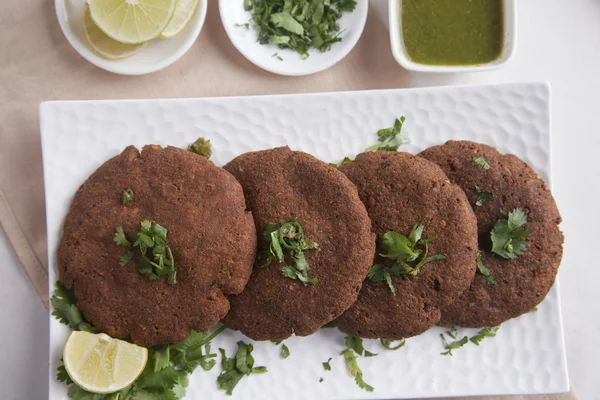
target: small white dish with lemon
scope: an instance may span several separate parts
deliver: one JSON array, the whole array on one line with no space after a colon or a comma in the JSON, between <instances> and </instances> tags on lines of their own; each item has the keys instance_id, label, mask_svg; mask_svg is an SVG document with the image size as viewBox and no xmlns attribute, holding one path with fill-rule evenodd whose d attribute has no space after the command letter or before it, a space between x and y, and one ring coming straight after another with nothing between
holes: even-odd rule
<instances>
[{"instance_id":1,"label":"small white dish with lemon","mask_svg":"<svg viewBox=\"0 0 600 400\"><path fill-rule=\"evenodd\" d=\"M54 0L59 23L68 41L82 57L97 66L110 72L127 75L142 75L157 71L170 65L186 53L198 37L206 16L207 0Z\"/></svg>"}]
</instances>

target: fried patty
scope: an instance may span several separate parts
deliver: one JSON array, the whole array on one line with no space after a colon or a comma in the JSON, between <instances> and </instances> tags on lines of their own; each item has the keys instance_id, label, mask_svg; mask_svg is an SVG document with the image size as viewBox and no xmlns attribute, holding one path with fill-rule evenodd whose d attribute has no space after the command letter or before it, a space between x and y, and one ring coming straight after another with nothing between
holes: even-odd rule
<instances>
[{"instance_id":1,"label":"fried patty","mask_svg":"<svg viewBox=\"0 0 600 400\"><path fill-rule=\"evenodd\" d=\"M370 231L371 226L366 210L359 198L355 187L341 172L308 154L283 147L270 150L247 153L236 158L224 167L236 177L243 187L248 209L252 211L259 239L259 251L267 250L269 246L263 237L266 224L296 221L302 224L306 240L319 243L321 250L308 250L304 252L309 267L308 276L318 278L318 284L305 286L302 282L282 276L283 263L274 262L265 268L255 268L245 289L241 294L229 296L231 308L224 321L227 327L240 331L254 340L284 340L292 335L305 336L314 333L326 323L336 318L355 301L362 282L372 264L375 248L375 235Z\"/></svg>"},{"instance_id":2,"label":"fried patty","mask_svg":"<svg viewBox=\"0 0 600 400\"><path fill-rule=\"evenodd\" d=\"M400 339L420 334L438 322L441 315L441 309L456 299L469 285L475 273L475 257L477 246L477 230L476 219L464 193L457 185L451 184L438 166L419 157L406 153L384 152L360 153L355 161L341 165L340 169L355 185L372 221L372 228L379 238L389 230L407 236L415 224L424 224L423 238L435 237L428 245L429 255L442 254L447 258L426 264L416 276L404 275L392 277L392 281L397 293L395 297L385 281L364 280L357 302L336 320L337 327L346 334L368 338ZM375 261L390 267L391 261L378 255ZM378 239L378 253L385 252Z\"/></svg>"},{"instance_id":3,"label":"fried patty","mask_svg":"<svg viewBox=\"0 0 600 400\"><path fill-rule=\"evenodd\" d=\"M544 299L554 282L563 252L562 246L564 238L559 228L561 218L552 194L538 174L523 161L511 154L500 154L494 147L467 141L449 141L443 145L431 147L419 155L438 164L451 180L464 190L478 220L479 245L484 265L489 269L496 283L492 286L488 285L484 276L478 273L467 291L448 307L443 310L440 325L454 324L465 327L485 327L496 326L505 321L530 311ZM527 227L531 232L526 240L527 250L516 259L510 260L492 255L490 233L495 223L503 216L500 211L510 212L516 208L522 208L527 214ZM494 198L479 206L475 204L479 196L475 186L484 191L492 191ZM472 164L472 160L482 156L491 167L488 171Z\"/></svg>"},{"instance_id":4,"label":"fried patty","mask_svg":"<svg viewBox=\"0 0 600 400\"><path fill-rule=\"evenodd\" d=\"M256 232L251 214L246 211L242 188L232 175L200 156L174 147L145 146L141 153L130 145L119 155L107 161L89 177L76 193L64 225L64 232L58 251L59 280L68 288L74 288L78 306L92 325L113 337L129 338L138 345L147 346L178 342L187 338L191 330L206 331L225 316L229 308L228 295L241 292L250 276L256 249ZM167 276L151 281L137 271L135 258L122 268L118 259L129 250L114 243L113 236L117 227L122 226L129 237L140 228L140 223L147 219L168 229L167 239L177 266L177 284L167 284ZM124 205L121 197L126 189L133 189L134 200Z\"/></svg>"}]
</instances>

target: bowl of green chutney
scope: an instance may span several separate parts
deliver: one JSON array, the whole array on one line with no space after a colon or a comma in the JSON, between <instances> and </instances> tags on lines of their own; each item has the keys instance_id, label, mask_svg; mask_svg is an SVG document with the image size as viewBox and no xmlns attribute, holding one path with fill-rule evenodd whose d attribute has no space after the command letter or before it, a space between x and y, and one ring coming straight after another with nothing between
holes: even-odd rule
<instances>
[{"instance_id":1,"label":"bowl of green chutney","mask_svg":"<svg viewBox=\"0 0 600 400\"><path fill-rule=\"evenodd\" d=\"M389 0L389 16L390 36L393 55L399 64L408 70L424 72L469 72L490 70L500 68L512 59L516 51L516 0Z\"/></svg>"}]
</instances>

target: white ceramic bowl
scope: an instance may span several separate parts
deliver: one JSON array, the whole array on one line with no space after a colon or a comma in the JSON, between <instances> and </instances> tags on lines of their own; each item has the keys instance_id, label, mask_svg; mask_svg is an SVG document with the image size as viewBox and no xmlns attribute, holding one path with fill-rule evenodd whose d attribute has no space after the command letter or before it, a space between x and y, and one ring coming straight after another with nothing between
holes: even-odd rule
<instances>
[{"instance_id":1,"label":"white ceramic bowl","mask_svg":"<svg viewBox=\"0 0 600 400\"><path fill-rule=\"evenodd\" d=\"M500 68L509 62L515 54L516 50L517 31L516 24L516 0L503 0L504 22L504 45L501 55L495 60L489 63L475 65L455 66L433 65L422 64L414 62L410 59L403 40L401 12L402 8L402 0L389 0L389 23L390 37L392 52L397 62L407 70L423 72L441 72L445 73L462 72L470 72L491 70Z\"/></svg>"},{"instance_id":2,"label":"white ceramic bowl","mask_svg":"<svg viewBox=\"0 0 600 400\"><path fill-rule=\"evenodd\" d=\"M366 22L368 10L368 0L357 0L357 6L353 12L343 14L339 21L342 41L331 45L331 50L323 53L315 49L310 49L310 56L303 60L300 55L291 49L281 49L276 45L271 44L261 45L257 40L257 32L250 24L250 30L235 24L243 24L251 20L251 13L244 10L243 0L219 0L220 15L226 32L234 46L250 61L259 67L275 74L291 76L298 76L312 74L329 68L345 57L354 47L361 35ZM276 52L283 60L273 56Z\"/></svg>"},{"instance_id":3,"label":"white ceramic bowl","mask_svg":"<svg viewBox=\"0 0 600 400\"><path fill-rule=\"evenodd\" d=\"M126 75L141 75L151 73L162 69L172 64L184 55L196 40L204 23L207 9L207 0L201 0L193 17L179 34L169 39L155 39L141 51L133 56L122 60L109 60L95 53L86 43L80 26L81 14L86 0L55 0L56 13L62 31L73 48L84 58L93 64L101 68L114 73Z\"/></svg>"}]
</instances>

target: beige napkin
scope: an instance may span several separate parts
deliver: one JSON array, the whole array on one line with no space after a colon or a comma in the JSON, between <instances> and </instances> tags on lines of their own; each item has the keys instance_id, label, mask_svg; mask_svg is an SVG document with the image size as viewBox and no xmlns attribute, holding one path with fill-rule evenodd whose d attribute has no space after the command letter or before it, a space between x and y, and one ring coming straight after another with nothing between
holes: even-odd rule
<instances>
[{"instance_id":1,"label":"beige napkin","mask_svg":"<svg viewBox=\"0 0 600 400\"><path fill-rule=\"evenodd\" d=\"M0 20L3 31L0 40L0 222L41 299L48 306L47 257L43 176L38 120L38 103L47 100L195 97L334 91L411 87L410 76L397 65L391 54L388 32L372 12L369 17L364 33L355 48L342 62L326 71L306 77L283 77L271 74L256 67L237 52L230 42L221 24L216 0L209 1L207 18L199 39L182 59L167 69L151 75L139 77L120 76L103 71L82 59L68 43L60 30L55 14L54 0L4 0ZM571 400L576 398L573 393L564 395L527 397L533 399ZM481 400L491 400L497 398L486 397Z\"/></svg>"}]
</instances>

